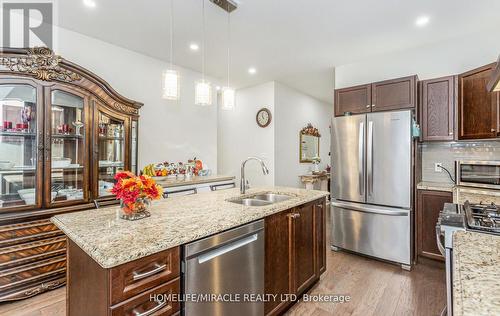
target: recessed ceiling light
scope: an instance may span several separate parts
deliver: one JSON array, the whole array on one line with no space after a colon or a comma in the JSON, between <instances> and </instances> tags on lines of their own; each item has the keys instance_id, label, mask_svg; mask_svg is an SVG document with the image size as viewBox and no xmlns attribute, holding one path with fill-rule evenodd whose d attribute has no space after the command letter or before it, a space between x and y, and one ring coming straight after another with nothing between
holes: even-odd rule
<instances>
[{"instance_id":1,"label":"recessed ceiling light","mask_svg":"<svg viewBox=\"0 0 500 316\"><path fill-rule=\"evenodd\" d=\"M257 71L255 67L251 67L248 69L248 73L251 74L255 74Z\"/></svg>"},{"instance_id":2,"label":"recessed ceiling light","mask_svg":"<svg viewBox=\"0 0 500 316\"><path fill-rule=\"evenodd\" d=\"M84 5L91 8L95 8L96 6L96 2L93 0L83 0Z\"/></svg>"},{"instance_id":3,"label":"recessed ceiling light","mask_svg":"<svg viewBox=\"0 0 500 316\"><path fill-rule=\"evenodd\" d=\"M422 27L428 24L430 20L430 17L425 15L418 17L415 22L416 26L421 27Z\"/></svg>"},{"instance_id":4,"label":"recessed ceiling light","mask_svg":"<svg viewBox=\"0 0 500 316\"><path fill-rule=\"evenodd\" d=\"M198 51L199 49L199 45L196 43L191 43L189 46L189 48L193 51Z\"/></svg>"},{"instance_id":5,"label":"recessed ceiling light","mask_svg":"<svg viewBox=\"0 0 500 316\"><path fill-rule=\"evenodd\" d=\"M219 91L221 90L221 87L220 86L216 86L216 90Z\"/></svg>"}]
</instances>

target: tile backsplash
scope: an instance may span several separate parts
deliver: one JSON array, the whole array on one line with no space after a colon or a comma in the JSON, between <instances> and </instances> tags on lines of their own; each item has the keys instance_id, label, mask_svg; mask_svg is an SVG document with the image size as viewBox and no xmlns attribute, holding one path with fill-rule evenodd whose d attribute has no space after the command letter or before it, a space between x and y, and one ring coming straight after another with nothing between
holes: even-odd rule
<instances>
[{"instance_id":1,"label":"tile backsplash","mask_svg":"<svg viewBox=\"0 0 500 316\"><path fill-rule=\"evenodd\" d=\"M422 181L453 183L445 171L439 172L434 172L434 164L439 162L452 173L452 175L455 179L455 160L500 160L500 141L487 141L475 142L468 141L466 142L447 142L425 143L419 144L422 154Z\"/></svg>"}]
</instances>

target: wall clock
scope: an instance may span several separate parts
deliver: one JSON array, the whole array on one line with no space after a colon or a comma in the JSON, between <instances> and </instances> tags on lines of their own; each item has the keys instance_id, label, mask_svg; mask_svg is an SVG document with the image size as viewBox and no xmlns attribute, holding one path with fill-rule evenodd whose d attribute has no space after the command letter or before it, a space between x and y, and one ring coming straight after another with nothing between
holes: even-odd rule
<instances>
[{"instance_id":1,"label":"wall clock","mask_svg":"<svg viewBox=\"0 0 500 316\"><path fill-rule=\"evenodd\" d=\"M259 126L263 128L268 126L271 122L272 116L270 110L266 108L261 108L257 113L256 117L256 121Z\"/></svg>"}]
</instances>

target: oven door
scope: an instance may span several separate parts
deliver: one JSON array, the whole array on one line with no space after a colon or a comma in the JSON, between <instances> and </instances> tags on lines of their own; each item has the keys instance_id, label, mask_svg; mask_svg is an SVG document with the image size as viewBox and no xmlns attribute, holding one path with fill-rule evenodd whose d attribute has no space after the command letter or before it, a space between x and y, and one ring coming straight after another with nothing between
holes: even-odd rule
<instances>
[{"instance_id":1,"label":"oven door","mask_svg":"<svg viewBox=\"0 0 500 316\"><path fill-rule=\"evenodd\" d=\"M457 184L461 186L479 187L496 189L500 189L500 161L457 161L456 169L457 177Z\"/></svg>"}]
</instances>

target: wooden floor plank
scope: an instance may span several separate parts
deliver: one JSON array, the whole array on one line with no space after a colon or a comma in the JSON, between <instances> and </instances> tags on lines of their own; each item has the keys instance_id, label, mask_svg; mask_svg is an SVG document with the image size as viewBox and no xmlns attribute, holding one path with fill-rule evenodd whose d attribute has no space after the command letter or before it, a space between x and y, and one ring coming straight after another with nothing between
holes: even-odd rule
<instances>
[{"instance_id":1,"label":"wooden floor plank","mask_svg":"<svg viewBox=\"0 0 500 316\"><path fill-rule=\"evenodd\" d=\"M403 271L399 266L345 252L333 252L327 247L327 269L316 286L309 290L309 294L347 295L351 296L351 301L346 303L300 302L294 306L287 312L287 316L316 316L339 315L386 316L417 315L428 316L439 315L446 302L444 263L439 262L425 261L415 266L412 272ZM64 316L66 309L66 292L64 287L26 300L10 303L0 304L0 315L27 316Z\"/></svg>"}]
</instances>

